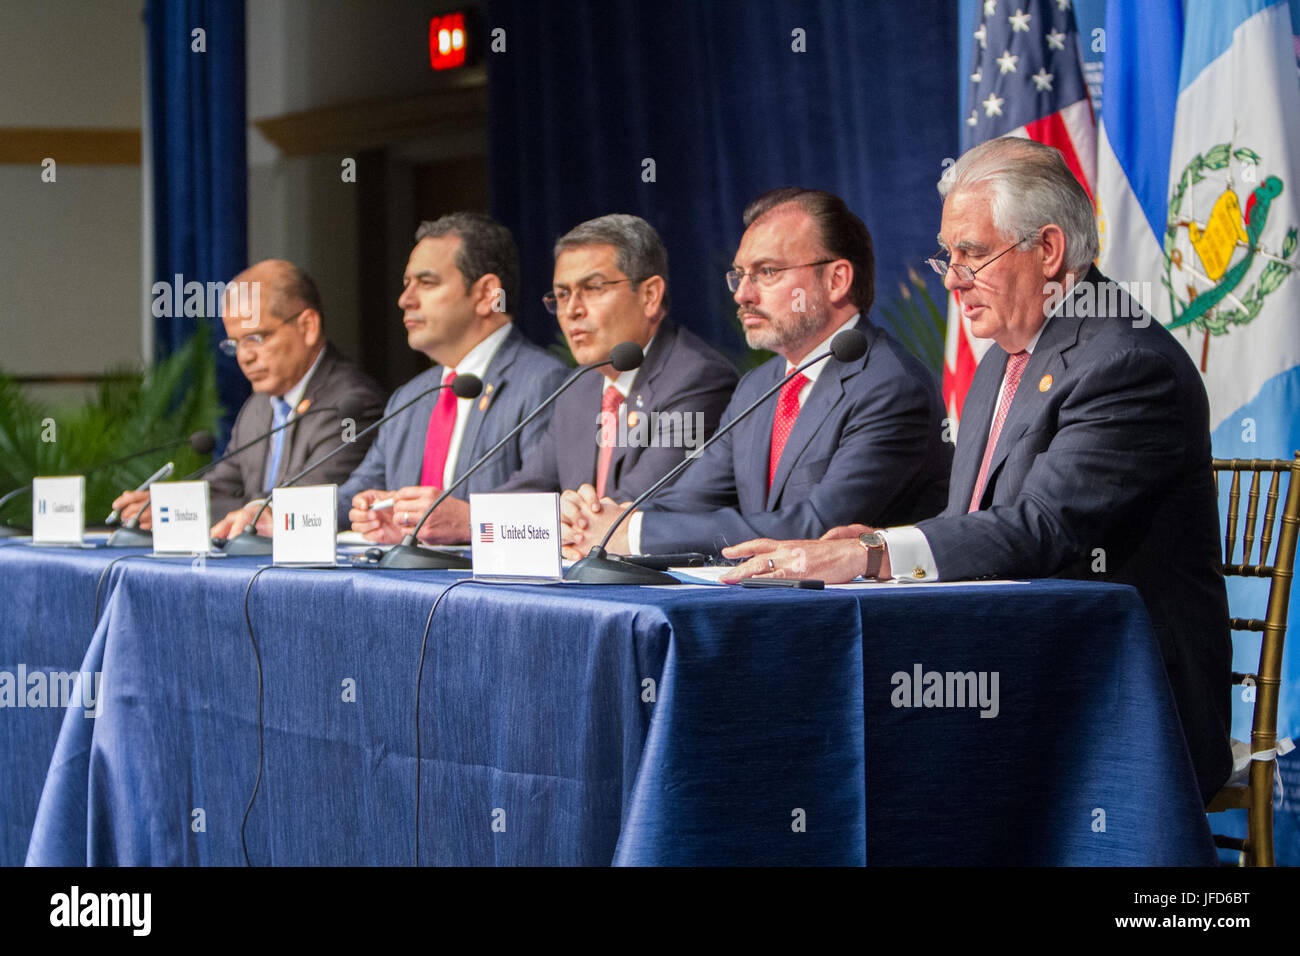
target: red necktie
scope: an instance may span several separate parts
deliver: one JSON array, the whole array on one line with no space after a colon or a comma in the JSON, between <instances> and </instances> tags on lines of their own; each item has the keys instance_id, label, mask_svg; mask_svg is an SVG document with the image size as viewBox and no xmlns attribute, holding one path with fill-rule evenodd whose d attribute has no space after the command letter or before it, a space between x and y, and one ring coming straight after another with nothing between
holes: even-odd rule
<instances>
[{"instance_id":1,"label":"red necktie","mask_svg":"<svg viewBox=\"0 0 1300 956\"><path fill-rule=\"evenodd\" d=\"M602 397L601 412L601 443L596 472L596 490L598 498L604 496L612 455L617 439L617 410L624 400L623 396L615 386L611 385L605 389Z\"/></svg>"},{"instance_id":2,"label":"red necktie","mask_svg":"<svg viewBox=\"0 0 1300 956\"><path fill-rule=\"evenodd\" d=\"M445 387L439 393L438 399L431 414L427 431L420 485L441 489L451 440L455 427L459 402L452 389ZM448 371L443 381L444 386L450 385L457 375L454 371Z\"/></svg>"},{"instance_id":3,"label":"red necktie","mask_svg":"<svg viewBox=\"0 0 1300 956\"><path fill-rule=\"evenodd\" d=\"M1023 371L1030 357L1029 353L1023 350L1009 356L1005 373L1005 384L988 439L980 469L968 511L972 512L978 510L984 492L992 457Z\"/></svg>"},{"instance_id":4,"label":"red necktie","mask_svg":"<svg viewBox=\"0 0 1300 956\"><path fill-rule=\"evenodd\" d=\"M799 395L804 386L811 381L800 372L784 385L779 393L778 404L773 424L769 463L769 477L768 488L770 489L784 449L800 411Z\"/></svg>"}]
</instances>

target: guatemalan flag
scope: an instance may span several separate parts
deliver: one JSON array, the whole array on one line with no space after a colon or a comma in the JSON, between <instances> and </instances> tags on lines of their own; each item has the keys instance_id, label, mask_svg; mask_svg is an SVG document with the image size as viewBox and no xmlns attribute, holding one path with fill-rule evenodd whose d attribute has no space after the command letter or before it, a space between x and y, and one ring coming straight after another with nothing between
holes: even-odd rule
<instances>
[{"instance_id":1,"label":"guatemalan flag","mask_svg":"<svg viewBox=\"0 0 1300 956\"><path fill-rule=\"evenodd\" d=\"M1128 288L1182 342L1202 373L1210 401L1213 452L1218 458L1290 458L1300 446L1300 287L1297 231L1300 227L1300 91L1290 10L1285 0L1146 0L1142 3L1116 3L1108 3L1097 197L1102 236L1101 269ZM1300 762L1295 757L1278 761L1287 801L1275 816L1278 862L1300 865ZM1297 597L1293 590L1290 637L1285 653L1278 736L1300 738L1300 641L1296 641ZM1263 616L1266 582L1229 579L1229 603L1237 616ZM1234 670L1253 673L1258 664L1258 642L1237 634ZM1234 738L1249 740L1250 705L1234 698Z\"/></svg>"},{"instance_id":2,"label":"guatemalan flag","mask_svg":"<svg viewBox=\"0 0 1300 956\"><path fill-rule=\"evenodd\" d=\"M1070 0L983 0L974 34L967 100L967 114L962 125L962 152L990 139L1008 135L1027 137L1058 148L1091 197L1096 176L1096 135L1092 108L1084 78L1076 24ZM974 338L955 298L950 301L946 343L943 394L950 418L956 423L977 364L990 342Z\"/></svg>"}]
</instances>

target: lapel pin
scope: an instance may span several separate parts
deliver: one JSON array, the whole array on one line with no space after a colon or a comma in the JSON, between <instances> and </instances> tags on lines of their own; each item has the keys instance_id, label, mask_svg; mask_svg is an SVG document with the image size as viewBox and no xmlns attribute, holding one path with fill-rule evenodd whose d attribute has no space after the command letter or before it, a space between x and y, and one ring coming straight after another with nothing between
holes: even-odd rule
<instances>
[{"instance_id":1,"label":"lapel pin","mask_svg":"<svg viewBox=\"0 0 1300 956\"><path fill-rule=\"evenodd\" d=\"M495 386L491 383L487 383L485 387L485 395L491 395L491 394Z\"/></svg>"},{"instance_id":2,"label":"lapel pin","mask_svg":"<svg viewBox=\"0 0 1300 956\"><path fill-rule=\"evenodd\" d=\"M478 407L480 411L485 411L489 404L489 399L488 395L484 394L480 399Z\"/></svg>"},{"instance_id":3,"label":"lapel pin","mask_svg":"<svg viewBox=\"0 0 1300 956\"><path fill-rule=\"evenodd\" d=\"M635 399L635 405L639 408L643 407L643 400L642 395L638 393Z\"/></svg>"},{"instance_id":4,"label":"lapel pin","mask_svg":"<svg viewBox=\"0 0 1300 956\"><path fill-rule=\"evenodd\" d=\"M628 427L632 428L636 426L639 419L638 413L635 411L630 411L627 417Z\"/></svg>"},{"instance_id":5,"label":"lapel pin","mask_svg":"<svg viewBox=\"0 0 1300 956\"><path fill-rule=\"evenodd\" d=\"M310 407L312 403L309 398L303 398L296 407L295 414L300 415L304 414Z\"/></svg>"},{"instance_id":6,"label":"lapel pin","mask_svg":"<svg viewBox=\"0 0 1300 956\"><path fill-rule=\"evenodd\" d=\"M1038 387L1040 392L1047 392L1051 387L1053 382L1053 378L1051 374L1046 374L1039 380Z\"/></svg>"}]
</instances>

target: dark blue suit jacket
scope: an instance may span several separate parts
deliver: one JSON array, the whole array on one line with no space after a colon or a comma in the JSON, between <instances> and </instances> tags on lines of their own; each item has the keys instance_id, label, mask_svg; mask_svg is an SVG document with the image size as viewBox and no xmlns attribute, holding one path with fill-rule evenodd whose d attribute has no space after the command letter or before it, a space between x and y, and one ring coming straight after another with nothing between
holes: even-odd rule
<instances>
[{"instance_id":1,"label":"dark blue suit jacket","mask_svg":"<svg viewBox=\"0 0 1300 956\"><path fill-rule=\"evenodd\" d=\"M558 358L530 343L513 327L491 360L483 378L484 394L474 401L459 450L454 475L456 479L549 395L569 371ZM354 495L369 488L394 489L416 485L420 480L429 419L439 393L434 391L379 428L377 437L366 456L339 491L340 528L349 527L347 517ZM543 433L549 416L543 412L457 491L456 497L467 499L470 493L490 491L521 465L524 455ZM435 365L396 390L388 404L385 415L441 381L446 369Z\"/></svg>"},{"instance_id":2,"label":"dark blue suit jacket","mask_svg":"<svg viewBox=\"0 0 1300 956\"><path fill-rule=\"evenodd\" d=\"M952 447L942 440L944 410L931 374L893 338L864 318L857 325L869 340L865 357L848 365L829 359L807 398L788 439L770 490L767 483L771 437L777 402L775 394L694 462L672 486L645 503L640 546L646 554L691 550L715 554L723 547L755 538L815 538L834 526L857 522L879 525L906 523L940 512L945 501ZM785 375L785 358L776 357L743 377L721 420L724 425Z\"/></svg>"},{"instance_id":3,"label":"dark blue suit jacket","mask_svg":"<svg viewBox=\"0 0 1300 956\"><path fill-rule=\"evenodd\" d=\"M995 344L978 366L964 405L947 510L937 519L920 522L942 580L1058 576L1129 583L1139 590L1152 617L1203 794L1208 799L1227 778L1231 762L1228 748L1230 649L1220 551L1217 495L1212 478L1207 396L1198 372L1182 345L1094 267L1047 324L1025 370L992 458L980 510L967 514L1008 356Z\"/></svg>"},{"instance_id":4,"label":"dark blue suit jacket","mask_svg":"<svg viewBox=\"0 0 1300 956\"><path fill-rule=\"evenodd\" d=\"M644 491L717 429L719 418L737 382L736 371L724 357L689 331L665 319L660 325L626 402L619 409L621 434L628 438L613 450L605 494L617 501L627 501ZM497 492L547 492L575 489L584 483L594 483L599 450L599 426L604 377L589 371L558 399L548 431L526 457L522 467ZM651 421L660 424L660 437L671 441L652 447ZM689 447L671 440L679 437L690 441ZM635 412L638 428L629 416Z\"/></svg>"}]
</instances>

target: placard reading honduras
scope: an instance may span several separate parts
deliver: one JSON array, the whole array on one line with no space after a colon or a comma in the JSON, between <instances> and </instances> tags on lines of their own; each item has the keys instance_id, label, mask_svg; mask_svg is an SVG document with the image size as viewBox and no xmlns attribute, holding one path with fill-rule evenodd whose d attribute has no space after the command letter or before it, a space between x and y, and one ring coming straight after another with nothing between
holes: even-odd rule
<instances>
[{"instance_id":1,"label":"placard reading honduras","mask_svg":"<svg viewBox=\"0 0 1300 956\"><path fill-rule=\"evenodd\" d=\"M562 575L559 495L554 493L487 494L470 494L470 508L472 559L475 576L514 576L559 579Z\"/></svg>"},{"instance_id":2,"label":"placard reading honduras","mask_svg":"<svg viewBox=\"0 0 1300 956\"><path fill-rule=\"evenodd\" d=\"M32 491L33 501L32 540L34 544L82 544L84 531L84 475L60 477L34 477Z\"/></svg>"},{"instance_id":3,"label":"placard reading honduras","mask_svg":"<svg viewBox=\"0 0 1300 956\"><path fill-rule=\"evenodd\" d=\"M157 482L150 485L154 554L204 554L210 549L210 514L208 481L189 481L185 482Z\"/></svg>"},{"instance_id":4,"label":"placard reading honduras","mask_svg":"<svg viewBox=\"0 0 1300 956\"><path fill-rule=\"evenodd\" d=\"M271 507L273 514L272 553L274 565L291 564L332 565L336 564L337 484L312 486L277 488L273 490Z\"/></svg>"}]
</instances>

